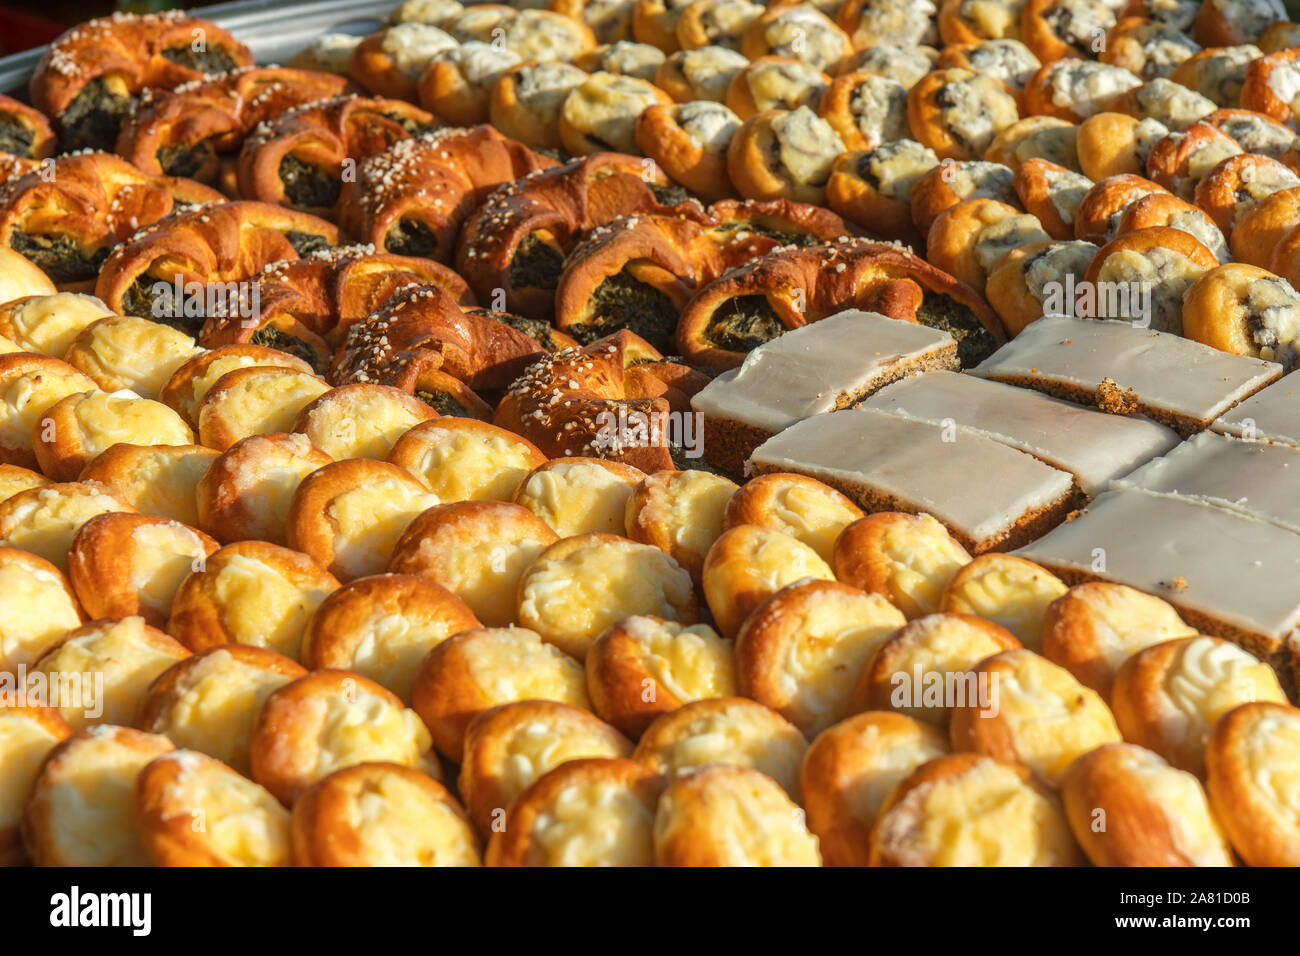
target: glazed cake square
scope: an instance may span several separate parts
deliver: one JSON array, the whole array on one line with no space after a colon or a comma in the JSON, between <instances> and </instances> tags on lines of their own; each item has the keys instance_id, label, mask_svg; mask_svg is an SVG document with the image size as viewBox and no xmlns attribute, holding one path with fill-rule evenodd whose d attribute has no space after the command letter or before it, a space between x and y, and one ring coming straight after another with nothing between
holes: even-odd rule
<instances>
[{"instance_id":1,"label":"glazed cake square","mask_svg":"<svg viewBox=\"0 0 1300 956\"><path fill-rule=\"evenodd\" d=\"M889 511L928 513L940 520L971 553L1015 547L1030 541L1061 521L1080 498L1072 476L1012 447L970 432L951 431L941 426L860 406L814 416L777 433L754 452L747 467L750 473L793 472L816 478L840 490L868 512Z\"/></svg>"},{"instance_id":2,"label":"glazed cake square","mask_svg":"<svg viewBox=\"0 0 1300 956\"><path fill-rule=\"evenodd\" d=\"M1154 460L1115 482L1114 488L1132 488L1199 499L1275 523L1293 532L1300 531L1300 450L1289 446L1245 441L1203 431L1164 456Z\"/></svg>"},{"instance_id":3,"label":"glazed cake square","mask_svg":"<svg viewBox=\"0 0 1300 956\"><path fill-rule=\"evenodd\" d=\"M1255 441L1272 442L1300 447L1300 370L1287 375L1246 399L1216 420L1211 427L1214 432Z\"/></svg>"},{"instance_id":4,"label":"glazed cake square","mask_svg":"<svg viewBox=\"0 0 1300 956\"><path fill-rule=\"evenodd\" d=\"M1138 328L1127 322L1048 316L1031 323L1023 331L973 370L978 376L1038 390L1067 400L1119 414L1142 413L1171 427L1185 437L1209 426L1215 419L1280 376L1283 368L1275 363L1227 353L1172 334Z\"/></svg>"},{"instance_id":5,"label":"glazed cake square","mask_svg":"<svg viewBox=\"0 0 1300 956\"><path fill-rule=\"evenodd\" d=\"M1031 390L957 372L937 371L903 379L882 389L863 403L865 407L941 425L952 423L956 428L1009 445L1061 470L1071 472L1088 498L1105 491L1110 482L1175 447L1180 439L1171 429L1145 418L1108 415Z\"/></svg>"},{"instance_id":6,"label":"glazed cake square","mask_svg":"<svg viewBox=\"0 0 1300 956\"><path fill-rule=\"evenodd\" d=\"M726 371L692 398L692 408L704 415L704 457L714 466L736 477L742 473L745 461L758 445L783 429L812 416L853 405L888 383L924 370L959 368L956 343L950 333L868 312L849 310L785 333L751 351L739 368Z\"/></svg>"},{"instance_id":7,"label":"glazed cake square","mask_svg":"<svg viewBox=\"0 0 1300 956\"><path fill-rule=\"evenodd\" d=\"M1099 496L1080 515L1015 553L1052 571L1071 585L1097 579L1118 582L1157 595L1174 606L1189 624L1201 631L1228 639L1273 665L1293 701L1300 681L1300 588L1300 536L1267 521L1199 499L1122 487Z\"/></svg>"}]
</instances>

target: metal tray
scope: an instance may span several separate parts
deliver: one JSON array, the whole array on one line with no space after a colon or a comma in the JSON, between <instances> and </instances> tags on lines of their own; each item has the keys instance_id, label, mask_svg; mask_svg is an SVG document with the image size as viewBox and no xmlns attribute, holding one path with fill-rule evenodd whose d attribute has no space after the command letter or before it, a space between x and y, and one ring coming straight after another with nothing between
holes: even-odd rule
<instances>
[{"instance_id":1,"label":"metal tray","mask_svg":"<svg viewBox=\"0 0 1300 956\"><path fill-rule=\"evenodd\" d=\"M193 14L222 26L251 48L258 64L282 63L306 46L309 41L326 31L364 35L375 31L389 11L399 5L400 0L240 0L194 10ZM40 47L0 59L0 91L19 94L26 100L26 91L32 72L47 47Z\"/></svg>"}]
</instances>

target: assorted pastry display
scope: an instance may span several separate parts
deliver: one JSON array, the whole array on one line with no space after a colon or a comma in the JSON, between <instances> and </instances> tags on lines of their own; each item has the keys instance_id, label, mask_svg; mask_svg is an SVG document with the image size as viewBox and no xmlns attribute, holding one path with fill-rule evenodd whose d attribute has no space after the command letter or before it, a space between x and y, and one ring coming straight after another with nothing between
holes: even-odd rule
<instances>
[{"instance_id":1,"label":"assorted pastry display","mask_svg":"<svg viewBox=\"0 0 1300 956\"><path fill-rule=\"evenodd\" d=\"M1277 0L905 4L894 0L562 0L492 4L405 0L371 36L323 35L284 66L261 63L221 26L181 13L113 16L70 30L48 48L23 99L0 95L0 864L211 866L1300 866L1300 478L1300 36Z\"/></svg>"}]
</instances>

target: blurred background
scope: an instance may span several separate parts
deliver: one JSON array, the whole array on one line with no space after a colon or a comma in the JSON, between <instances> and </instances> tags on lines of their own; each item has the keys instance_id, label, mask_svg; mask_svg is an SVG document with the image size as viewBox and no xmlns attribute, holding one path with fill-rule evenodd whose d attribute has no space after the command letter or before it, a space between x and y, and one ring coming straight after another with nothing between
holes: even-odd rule
<instances>
[{"instance_id":1,"label":"blurred background","mask_svg":"<svg viewBox=\"0 0 1300 956\"><path fill-rule=\"evenodd\" d=\"M48 43L69 27L93 18L110 14L116 10L143 12L181 7L196 8L211 5L215 0L180 3L165 0L90 0L8 0L0 5L0 57Z\"/></svg>"}]
</instances>

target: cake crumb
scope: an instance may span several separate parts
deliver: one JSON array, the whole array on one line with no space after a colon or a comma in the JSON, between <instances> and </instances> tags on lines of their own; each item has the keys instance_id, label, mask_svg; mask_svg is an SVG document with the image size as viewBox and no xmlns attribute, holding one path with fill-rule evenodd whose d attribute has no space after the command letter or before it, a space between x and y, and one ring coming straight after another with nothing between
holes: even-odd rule
<instances>
[{"instance_id":1,"label":"cake crumb","mask_svg":"<svg viewBox=\"0 0 1300 956\"><path fill-rule=\"evenodd\" d=\"M1137 394L1132 388L1122 389L1111 377L1105 377L1097 387L1097 407L1102 411L1110 414L1123 415L1132 415L1138 411L1139 401Z\"/></svg>"}]
</instances>

